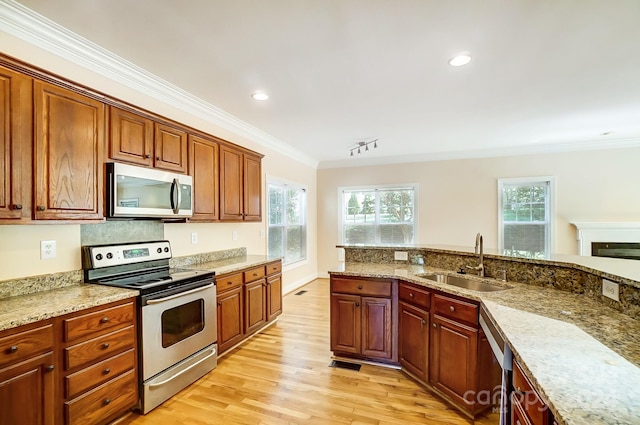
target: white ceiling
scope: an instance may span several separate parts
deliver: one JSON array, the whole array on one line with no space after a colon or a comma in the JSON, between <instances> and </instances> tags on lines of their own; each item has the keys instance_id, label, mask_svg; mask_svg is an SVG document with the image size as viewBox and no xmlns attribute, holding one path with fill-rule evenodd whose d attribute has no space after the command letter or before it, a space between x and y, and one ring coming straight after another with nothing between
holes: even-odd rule
<instances>
[{"instance_id":1,"label":"white ceiling","mask_svg":"<svg viewBox=\"0 0 640 425\"><path fill-rule=\"evenodd\" d=\"M319 161L321 167L518 153L640 145L640 0L235 0L19 0L24 5L81 36L223 110ZM349 159L349 149L359 142L379 139L378 148ZM448 65L447 60L460 51L469 51L474 59L468 66L455 68ZM265 102L254 101L249 95L256 90L266 90L272 98Z\"/></svg>"}]
</instances>

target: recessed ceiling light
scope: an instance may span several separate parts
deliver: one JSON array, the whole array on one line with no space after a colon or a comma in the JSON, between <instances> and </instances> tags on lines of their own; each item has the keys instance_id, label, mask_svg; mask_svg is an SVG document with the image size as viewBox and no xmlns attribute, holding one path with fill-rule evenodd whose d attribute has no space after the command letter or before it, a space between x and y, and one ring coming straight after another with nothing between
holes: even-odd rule
<instances>
[{"instance_id":1,"label":"recessed ceiling light","mask_svg":"<svg viewBox=\"0 0 640 425\"><path fill-rule=\"evenodd\" d=\"M465 52L466 53L461 53L450 59L448 63L452 66L456 67L461 66L468 64L471 60L471 58L470 54Z\"/></svg>"},{"instance_id":2,"label":"recessed ceiling light","mask_svg":"<svg viewBox=\"0 0 640 425\"><path fill-rule=\"evenodd\" d=\"M266 93L262 92L256 92L251 95L251 97L255 100L264 101L269 99L269 97Z\"/></svg>"}]
</instances>

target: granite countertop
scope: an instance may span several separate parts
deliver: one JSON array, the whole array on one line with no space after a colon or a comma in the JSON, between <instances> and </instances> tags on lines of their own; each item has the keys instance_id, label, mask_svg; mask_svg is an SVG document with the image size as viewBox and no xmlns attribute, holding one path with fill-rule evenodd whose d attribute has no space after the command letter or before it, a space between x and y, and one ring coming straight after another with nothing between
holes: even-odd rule
<instances>
[{"instance_id":1,"label":"granite countertop","mask_svg":"<svg viewBox=\"0 0 640 425\"><path fill-rule=\"evenodd\" d=\"M235 257L200 263L186 266L193 269L214 271L217 276L238 271L252 267L269 263L280 259L280 257L276 258L264 255L245 255L241 256Z\"/></svg>"},{"instance_id":2,"label":"granite countertop","mask_svg":"<svg viewBox=\"0 0 640 425\"><path fill-rule=\"evenodd\" d=\"M139 291L92 284L80 284L55 289L8 297L0 299L0 331L81 310L137 296Z\"/></svg>"},{"instance_id":3,"label":"granite countertop","mask_svg":"<svg viewBox=\"0 0 640 425\"><path fill-rule=\"evenodd\" d=\"M581 295L513 282L494 282L511 288L495 292L477 292L421 278L417 274L431 272L450 274L456 273L423 266L369 263L346 263L331 271L332 275L362 276L400 279L431 288L477 300L483 304L502 335L512 348L514 354L539 392L561 424L626 424L639 423L640 413L640 322ZM467 274L472 279L482 279Z\"/></svg>"}]
</instances>

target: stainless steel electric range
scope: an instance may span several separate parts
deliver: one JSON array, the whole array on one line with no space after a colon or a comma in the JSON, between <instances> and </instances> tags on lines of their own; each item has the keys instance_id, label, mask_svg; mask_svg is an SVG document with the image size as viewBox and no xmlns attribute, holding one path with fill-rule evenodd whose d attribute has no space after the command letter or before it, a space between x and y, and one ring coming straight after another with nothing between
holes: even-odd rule
<instances>
[{"instance_id":1,"label":"stainless steel electric range","mask_svg":"<svg viewBox=\"0 0 640 425\"><path fill-rule=\"evenodd\" d=\"M184 269L173 269L168 266L172 255L169 240L121 244L83 246L83 268L86 282L138 290L138 323L140 394L139 410L145 414L217 366L217 326L215 277L213 272Z\"/></svg>"}]
</instances>

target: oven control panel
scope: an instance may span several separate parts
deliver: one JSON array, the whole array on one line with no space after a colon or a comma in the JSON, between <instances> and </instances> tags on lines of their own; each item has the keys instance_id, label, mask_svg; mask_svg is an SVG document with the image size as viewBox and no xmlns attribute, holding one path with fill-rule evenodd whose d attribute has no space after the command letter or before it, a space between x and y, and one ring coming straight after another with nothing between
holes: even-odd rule
<instances>
[{"instance_id":1,"label":"oven control panel","mask_svg":"<svg viewBox=\"0 0 640 425\"><path fill-rule=\"evenodd\" d=\"M85 247L85 262L91 262L84 265L91 269L144 262L154 260L169 259L172 257L170 244L169 241L154 241L152 242L130 243L126 244L93 246Z\"/></svg>"}]
</instances>

